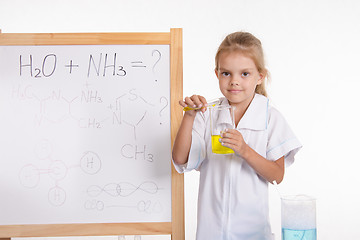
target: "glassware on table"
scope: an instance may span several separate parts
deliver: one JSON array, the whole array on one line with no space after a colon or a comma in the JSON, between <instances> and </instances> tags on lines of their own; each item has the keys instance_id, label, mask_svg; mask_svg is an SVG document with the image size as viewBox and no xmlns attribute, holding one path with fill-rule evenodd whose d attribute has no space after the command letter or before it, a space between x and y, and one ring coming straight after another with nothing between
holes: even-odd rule
<instances>
[{"instance_id":1,"label":"glassware on table","mask_svg":"<svg viewBox=\"0 0 360 240\"><path fill-rule=\"evenodd\" d=\"M312 197L305 195L293 195L291 196L285 196L281 197L281 216L282 236L282 240L317 240L316 227L316 199Z\"/></svg>"}]
</instances>

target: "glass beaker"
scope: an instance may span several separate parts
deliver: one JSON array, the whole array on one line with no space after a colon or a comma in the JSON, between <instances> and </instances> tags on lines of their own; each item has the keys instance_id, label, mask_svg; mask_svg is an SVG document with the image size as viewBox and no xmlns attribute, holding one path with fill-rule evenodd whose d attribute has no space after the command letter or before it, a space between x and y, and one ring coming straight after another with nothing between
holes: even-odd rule
<instances>
[{"instance_id":1,"label":"glass beaker","mask_svg":"<svg viewBox=\"0 0 360 240\"><path fill-rule=\"evenodd\" d=\"M317 236L316 229L316 199L312 197L305 195L295 195L291 196L283 196L281 199L281 216L282 236L282 240L316 240Z\"/></svg>"},{"instance_id":2,"label":"glass beaker","mask_svg":"<svg viewBox=\"0 0 360 240\"><path fill-rule=\"evenodd\" d=\"M221 137L221 133L227 129L234 129L235 127L235 120L234 115L235 107L228 105L222 106L224 105L215 105L217 106L213 106L209 107L210 120L211 136L212 152L216 154L230 154L234 153L234 151L228 147L224 147L219 140Z\"/></svg>"}]
</instances>

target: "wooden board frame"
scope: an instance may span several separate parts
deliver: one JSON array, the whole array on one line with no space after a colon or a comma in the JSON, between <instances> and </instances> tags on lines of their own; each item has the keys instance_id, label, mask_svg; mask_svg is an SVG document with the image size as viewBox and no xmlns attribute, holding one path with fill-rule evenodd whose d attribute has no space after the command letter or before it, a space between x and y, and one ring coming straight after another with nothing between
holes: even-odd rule
<instances>
[{"instance_id":1,"label":"wooden board frame","mask_svg":"<svg viewBox=\"0 0 360 240\"><path fill-rule=\"evenodd\" d=\"M149 44L170 45L170 94L171 126L171 138L172 146L183 115L178 105L178 100L183 98L183 63L182 40L182 28L173 28L167 33L36 33L0 33L0 45L108 45L147 45ZM183 174L178 174L172 165L171 173L172 217L171 222L150 222L128 223L111 223L57 224L39 224L17 225L4 225L0 226L0 240L9 239L16 237L48 237L71 236L91 236L122 235L171 235L171 239L176 240L185 240L184 207L184 178ZM168 160L171 161L171 155Z\"/></svg>"}]
</instances>

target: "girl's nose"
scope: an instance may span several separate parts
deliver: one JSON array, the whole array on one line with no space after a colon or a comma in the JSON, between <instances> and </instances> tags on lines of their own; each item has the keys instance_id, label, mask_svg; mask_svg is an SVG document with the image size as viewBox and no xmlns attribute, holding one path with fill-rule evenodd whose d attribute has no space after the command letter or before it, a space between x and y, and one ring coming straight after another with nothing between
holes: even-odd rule
<instances>
[{"instance_id":1,"label":"girl's nose","mask_svg":"<svg viewBox=\"0 0 360 240\"><path fill-rule=\"evenodd\" d=\"M237 77L233 77L231 80L230 84L231 86L235 86L239 85L239 79Z\"/></svg>"}]
</instances>

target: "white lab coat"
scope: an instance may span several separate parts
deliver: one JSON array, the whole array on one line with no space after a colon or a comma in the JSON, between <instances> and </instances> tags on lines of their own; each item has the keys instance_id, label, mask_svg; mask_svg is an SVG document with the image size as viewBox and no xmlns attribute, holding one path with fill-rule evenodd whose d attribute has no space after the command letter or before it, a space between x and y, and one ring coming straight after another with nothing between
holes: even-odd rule
<instances>
[{"instance_id":1,"label":"white lab coat","mask_svg":"<svg viewBox=\"0 0 360 240\"><path fill-rule=\"evenodd\" d=\"M260 176L239 156L234 154L228 155L213 154L211 150L211 138L210 133L209 110L203 114L199 112L195 119L192 134L192 141L188 163L184 165L175 165L176 170L181 173L195 169L200 171L200 176L198 202L198 217L197 240L270 240L272 237L269 220L268 197L268 182ZM301 148L301 144L296 137L281 114L274 108L269 105L269 100L264 96L256 94L236 129L241 132L246 143L259 154L269 160L274 161L285 155L285 167L293 163L296 152ZM229 105L228 101L222 97L220 105ZM229 118L223 122L230 122Z\"/></svg>"}]
</instances>

